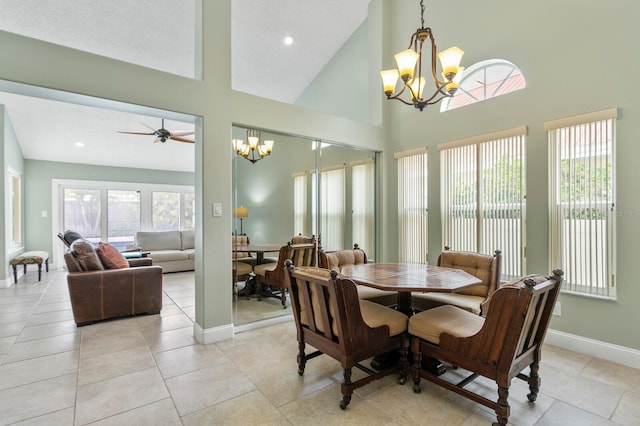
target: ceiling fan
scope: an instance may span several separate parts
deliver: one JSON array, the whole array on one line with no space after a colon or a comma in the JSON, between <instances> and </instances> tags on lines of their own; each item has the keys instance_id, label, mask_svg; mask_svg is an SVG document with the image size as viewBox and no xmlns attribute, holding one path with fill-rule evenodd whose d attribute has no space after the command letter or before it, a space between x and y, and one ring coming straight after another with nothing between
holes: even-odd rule
<instances>
[{"instance_id":1,"label":"ceiling fan","mask_svg":"<svg viewBox=\"0 0 640 426\"><path fill-rule=\"evenodd\" d=\"M159 143L157 142L165 143L169 139L180 142L190 143L194 143L194 140L182 137L182 136L193 135L196 131L181 131L171 132L164 128L164 119L162 119L162 123L161 128L155 129L148 125L140 123L151 130L151 132L133 132L121 131L117 133L143 135L152 135L157 136L153 143Z\"/></svg>"}]
</instances>

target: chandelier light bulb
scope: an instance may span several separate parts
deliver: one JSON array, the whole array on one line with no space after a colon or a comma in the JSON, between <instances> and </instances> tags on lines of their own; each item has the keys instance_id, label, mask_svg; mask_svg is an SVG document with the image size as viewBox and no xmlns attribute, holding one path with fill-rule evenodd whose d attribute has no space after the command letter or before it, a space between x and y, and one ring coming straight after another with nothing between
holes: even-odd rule
<instances>
[{"instance_id":1,"label":"chandelier light bulb","mask_svg":"<svg viewBox=\"0 0 640 426\"><path fill-rule=\"evenodd\" d=\"M438 103L446 97L452 97L459 86L464 68L460 67L461 59L464 53L461 49L455 46L445 50L437 55L440 60L443 80L440 80L436 64L436 53L437 49L434 36L431 28L425 26L424 17L424 0L420 0L421 14L421 26L412 34L408 48L394 55L397 66L396 70L385 70L380 72L383 85L383 90L387 98L397 100L407 105L411 105L422 111L426 106ZM425 94L426 76L430 72L435 90L428 89L431 94ZM401 80L400 88L395 92L399 76ZM423 46L425 55L423 58Z\"/></svg>"}]
</instances>

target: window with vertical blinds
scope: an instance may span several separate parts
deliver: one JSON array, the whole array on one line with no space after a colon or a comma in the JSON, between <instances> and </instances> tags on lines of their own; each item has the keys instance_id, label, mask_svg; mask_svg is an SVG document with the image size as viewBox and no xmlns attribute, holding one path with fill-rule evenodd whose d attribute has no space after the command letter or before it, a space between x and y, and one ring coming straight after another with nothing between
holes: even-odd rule
<instances>
[{"instance_id":1,"label":"window with vertical blinds","mask_svg":"<svg viewBox=\"0 0 640 426\"><path fill-rule=\"evenodd\" d=\"M370 260L376 259L373 245L375 229L374 213L375 209L374 188L374 159L368 159L364 161L350 163L352 174L352 242L358 244L360 248L364 250Z\"/></svg>"},{"instance_id":2,"label":"window with vertical blinds","mask_svg":"<svg viewBox=\"0 0 640 426\"><path fill-rule=\"evenodd\" d=\"M523 275L525 270L526 249L524 224L526 211L525 178L525 142L526 126L448 143L439 145L441 162L441 198L443 243L451 249L491 254L497 249L502 250L502 278L507 279Z\"/></svg>"},{"instance_id":3,"label":"window with vertical blinds","mask_svg":"<svg viewBox=\"0 0 640 426\"><path fill-rule=\"evenodd\" d=\"M294 226L293 235L307 235L306 225L307 209L307 177L306 173L293 174L294 186Z\"/></svg>"},{"instance_id":4,"label":"window with vertical blinds","mask_svg":"<svg viewBox=\"0 0 640 426\"><path fill-rule=\"evenodd\" d=\"M615 128L617 113L616 108L545 123L545 129L548 133L550 162L550 263L553 268L562 268L564 273L563 291L605 298L615 298L615 145Z\"/></svg>"},{"instance_id":5,"label":"window with vertical blinds","mask_svg":"<svg viewBox=\"0 0 640 426\"><path fill-rule=\"evenodd\" d=\"M339 166L322 169L320 176L320 235L322 248L327 251L338 250L344 249L344 226L345 204L345 169L343 164Z\"/></svg>"},{"instance_id":6,"label":"window with vertical blinds","mask_svg":"<svg viewBox=\"0 0 640 426\"><path fill-rule=\"evenodd\" d=\"M419 149L393 154L397 160L398 176L398 222L399 226L398 233L399 261L411 263L427 263L428 249L428 221L427 198L427 155L426 148L417 148Z\"/></svg>"}]
</instances>

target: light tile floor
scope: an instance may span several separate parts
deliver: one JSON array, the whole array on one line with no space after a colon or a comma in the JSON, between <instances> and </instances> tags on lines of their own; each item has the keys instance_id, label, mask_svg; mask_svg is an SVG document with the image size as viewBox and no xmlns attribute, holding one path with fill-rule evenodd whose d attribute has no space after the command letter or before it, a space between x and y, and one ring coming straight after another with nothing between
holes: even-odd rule
<instances>
[{"instance_id":1,"label":"light tile floor","mask_svg":"<svg viewBox=\"0 0 640 426\"><path fill-rule=\"evenodd\" d=\"M8 289L0 289L0 424L43 425L209 425L217 424L310 425L352 424L357 425L413 424L430 425L489 425L495 418L491 411L443 389L424 383L422 394L414 394L410 385L399 386L391 376L358 390L346 411L339 408L341 372L338 363L324 356L310 361L303 377L297 375L295 328L291 321L237 334L233 340L207 345L198 345L192 337L193 274L165 274L164 307L160 315L122 319L76 328L73 321L64 271L50 271L39 284L33 274L28 274ZM511 425L640 425L640 371L588 356L547 345L543 353L541 394L535 404L526 403L527 387L516 379L511 388ZM494 389L488 381L477 381L470 386L494 396Z\"/></svg>"}]
</instances>

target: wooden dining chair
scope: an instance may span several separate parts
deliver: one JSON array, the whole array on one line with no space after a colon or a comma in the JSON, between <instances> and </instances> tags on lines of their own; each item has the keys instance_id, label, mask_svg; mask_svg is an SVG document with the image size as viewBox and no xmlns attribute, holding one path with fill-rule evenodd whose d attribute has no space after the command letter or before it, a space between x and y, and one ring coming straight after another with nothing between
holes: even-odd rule
<instances>
[{"instance_id":1,"label":"wooden dining chair","mask_svg":"<svg viewBox=\"0 0 640 426\"><path fill-rule=\"evenodd\" d=\"M245 252L233 252L234 263L237 259L237 261L248 264L252 267L256 265L256 258L251 255L251 253ZM245 234L241 235L237 235L233 234L232 237L232 244L234 247L239 245L241 246L250 244L250 238ZM246 269L242 265L241 268Z\"/></svg>"},{"instance_id":2,"label":"wooden dining chair","mask_svg":"<svg viewBox=\"0 0 640 426\"><path fill-rule=\"evenodd\" d=\"M421 393L420 379L423 378L494 410L499 424L506 426L510 412L508 400L510 383L514 377L527 381L530 392L527 396L530 402L535 402L540 386L539 367L542 345L558 295L563 273L556 269L551 277L529 276L503 286L491 296L486 318L451 305L445 305L422 312L410 318L408 330L411 337L411 351L413 355L412 371L414 392ZM469 372L468 376L456 383L422 368L422 357L434 358ZM496 382L498 399L492 400L464 387L478 376L483 376ZM530 370L528 375L521 372L528 366Z\"/></svg>"},{"instance_id":3,"label":"wooden dining chair","mask_svg":"<svg viewBox=\"0 0 640 426\"><path fill-rule=\"evenodd\" d=\"M257 285L256 292L260 301L264 297L272 297L280 300L284 309L286 307L286 301L287 287L285 283L285 261L288 260L292 261L294 266L316 266L316 243L294 244L288 243L280 249L277 262L271 263L266 263L254 266L254 271Z\"/></svg>"},{"instance_id":4,"label":"wooden dining chair","mask_svg":"<svg viewBox=\"0 0 640 426\"><path fill-rule=\"evenodd\" d=\"M478 315L482 313L482 307L493 293L499 286L502 254L500 250L495 250L493 255L462 251L453 251L448 247L438 257L437 266L460 269L480 279L482 283L471 287L462 289L452 293L442 292L414 293L412 297L413 305L420 311L447 304L456 306Z\"/></svg>"},{"instance_id":5,"label":"wooden dining chair","mask_svg":"<svg viewBox=\"0 0 640 426\"><path fill-rule=\"evenodd\" d=\"M352 266L368 263L367 254L355 243L353 250L342 250L326 252L322 250L318 250L318 266L322 268L333 269L344 275L348 276ZM381 290L362 285L356 284L359 299L369 300L387 306L391 306L395 304L397 300L397 292Z\"/></svg>"},{"instance_id":6,"label":"wooden dining chair","mask_svg":"<svg viewBox=\"0 0 640 426\"><path fill-rule=\"evenodd\" d=\"M408 366L407 360L408 340L406 333L407 316L395 310L371 302L358 299L355 283L351 280L339 275L337 271L312 267L295 267L291 261L286 261L287 270L286 279L291 295L291 302L297 330L298 352L298 374L303 376L307 361L320 355L325 354L340 362L343 369L343 381L341 385L342 399L339 406L344 410L350 402L354 390L395 371L401 371L397 382L404 385ZM364 366L361 362L379 354L387 353L396 350L400 350L400 361L386 368L376 371ZM352 370L353 366L367 374L356 381L352 381ZM306 343L317 349L309 354L305 353Z\"/></svg>"},{"instance_id":7,"label":"wooden dining chair","mask_svg":"<svg viewBox=\"0 0 640 426\"><path fill-rule=\"evenodd\" d=\"M306 236L299 234L292 237L289 244L316 244L317 242L315 235L310 236ZM277 262L279 259L272 257L265 257L264 260L265 263L273 262ZM320 248L319 243L317 247L318 251Z\"/></svg>"}]
</instances>

